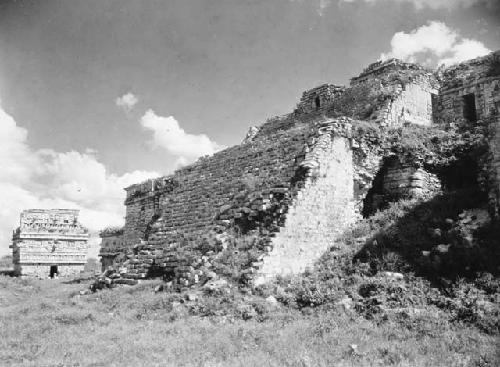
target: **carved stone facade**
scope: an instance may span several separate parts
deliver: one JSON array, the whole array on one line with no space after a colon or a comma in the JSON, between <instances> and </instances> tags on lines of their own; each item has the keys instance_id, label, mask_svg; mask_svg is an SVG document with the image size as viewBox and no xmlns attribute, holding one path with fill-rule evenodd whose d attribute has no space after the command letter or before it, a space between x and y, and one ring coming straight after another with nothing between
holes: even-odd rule
<instances>
[{"instance_id":1,"label":"carved stone facade","mask_svg":"<svg viewBox=\"0 0 500 367\"><path fill-rule=\"evenodd\" d=\"M78 221L78 210L64 209L52 209L48 210L38 209L24 210L20 216L20 226L14 231L12 243L14 268L16 274L34 276L42 278L74 275L80 273L84 268L88 247L88 231Z\"/></svg>"}]
</instances>

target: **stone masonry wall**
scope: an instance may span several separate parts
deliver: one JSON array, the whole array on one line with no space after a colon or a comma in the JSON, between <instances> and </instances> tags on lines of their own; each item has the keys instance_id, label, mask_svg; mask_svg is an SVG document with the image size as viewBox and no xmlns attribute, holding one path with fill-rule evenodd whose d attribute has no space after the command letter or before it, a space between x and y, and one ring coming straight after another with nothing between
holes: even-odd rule
<instances>
[{"instance_id":1,"label":"stone masonry wall","mask_svg":"<svg viewBox=\"0 0 500 367\"><path fill-rule=\"evenodd\" d=\"M492 133L489 144L490 155L491 155L490 167L488 167L490 185L489 190L489 198L491 210L494 218L500 221L500 115L491 120L491 131Z\"/></svg>"},{"instance_id":2,"label":"stone masonry wall","mask_svg":"<svg viewBox=\"0 0 500 367\"><path fill-rule=\"evenodd\" d=\"M356 119L375 121L382 126L399 127L406 123L411 123L423 125L431 125L433 121L433 96L437 95L438 89L438 81L433 74L423 69L410 64L403 63L403 65L396 64L389 67L382 67L370 72L365 72L359 77L352 80L350 86L332 102L331 107L328 111L328 116L339 116L344 115Z\"/></svg>"},{"instance_id":3,"label":"stone masonry wall","mask_svg":"<svg viewBox=\"0 0 500 367\"><path fill-rule=\"evenodd\" d=\"M49 274L45 267L53 265L69 267L68 270L59 274L73 273L74 266L83 266L86 262L86 257L88 249L88 231L78 221L78 210L62 209L52 209L48 210L36 209L22 211L20 218L20 225L14 233L12 243L14 268L17 274L26 275L25 271L35 274L42 272Z\"/></svg>"},{"instance_id":4,"label":"stone masonry wall","mask_svg":"<svg viewBox=\"0 0 500 367\"><path fill-rule=\"evenodd\" d=\"M119 255L125 253L128 247L125 243L123 232L123 228L108 228L100 232L101 242L99 254L100 260L102 267L102 271L113 265L115 258Z\"/></svg>"},{"instance_id":5,"label":"stone masonry wall","mask_svg":"<svg viewBox=\"0 0 500 367\"><path fill-rule=\"evenodd\" d=\"M31 264L27 265L21 265L17 267L16 271L20 274L27 276L41 278L39 279L44 279L48 278L50 274L50 270L51 266L44 264ZM84 271L84 265L66 264L58 264L57 267L59 277L64 277L75 276L79 274Z\"/></svg>"},{"instance_id":6,"label":"stone masonry wall","mask_svg":"<svg viewBox=\"0 0 500 367\"><path fill-rule=\"evenodd\" d=\"M126 207L126 213L125 220L126 224L124 227L123 240L126 248L130 248L144 239L149 225L160 212L159 208L161 195L164 195L169 189L167 185L162 185L164 179L153 179L126 188L127 196L125 203Z\"/></svg>"},{"instance_id":7,"label":"stone masonry wall","mask_svg":"<svg viewBox=\"0 0 500 367\"><path fill-rule=\"evenodd\" d=\"M122 276L139 279L156 273L166 275L180 286L188 286L200 282L220 265L229 250L225 250L229 244L252 241L251 249L242 250L253 253L239 271L244 282L261 282L278 274L297 273L309 266L361 215L363 200L382 161L381 150L372 146L379 137L368 134L355 140L352 136L351 119L339 118L307 124L298 124L286 130L278 130L270 134L259 134L247 143L225 150L178 171L174 175L156 180L173 183L165 190L153 180L128 188L127 206L153 206L146 201L158 200L159 204L158 216L145 225L144 236L128 249L127 259L121 266ZM138 221L126 222L125 234L128 226L135 226Z\"/></svg>"},{"instance_id":8,"label":"stone masonry wall","mask_svg":"<svg viewBox=\"0 0 500 367\"><path fill-rule=\"evenodd\" d=\"M442 87L439 93L439 102L437 108L437 118L446 122L453 122L463 120L465 103L464 96L473 94L473 98L476 110L476 119L482 119L496 113L500 113L500 52L498 51L485 56L445 69L441 74Z\"/></svg>"},{"instance_id":9,"label":"stone masonry wall","mask_svg":"<svg viewBox=\"0 0 500 367\"><path fill-rule=\"evenodd\" d=\"M311 167L310 176L292 204L288 209L286 222L272 241L273 249L263 260L256 283L262 283L268 278L279 275L300 273L312 265L326 250L334 241L336 237L342 233L354 222L355 218L353 184L353 166L352 153L349 140L343 137L335 137L329 134L324 134L317 141L312 151L308 153L303 164Z\"/></svg>"},{"instance_id":10,"label":"stone masonry wall","mask_svg":"<svg viewBox=\"0 0 500 367\"><path fill-rule=\"evenodd\" d=\"M383 194L399 198L404 197L418 198L429 197L441 191L441 186L440 181L437 176L424 170L423 168L419 168L407 166L394 165L396 166L389 167L383 178Z\"/></svg>"},{"instance_id":11,"label":"stone masonry wall","mask_svg":"<svg viewBox=\"0 0 500 367\"><path fill-rule=\"evenodd\" d=\"M442 91L439 99L438 116L446 122L452 122L459 121L465 118L464 114L465 102L464 97L467 95L473 95L476 109L476 120L485 118L495 113L500 113L500 78L496 80L487 79L480 82Z\"/></svg>"},{"instance_id":12,"label":"stone masonry wall","mask_svg":"<svg viewBox=\"0 0 500 367\"><path fill-rule=\"evenodd\" d=\"M370 119L374 119L378 120L385 125L393 127L396 126L401 126L406 123L410 123L429 126L433 121L433 108L432 95L437 96L438 90L433 87L425 78L407 84L403 86L397 96L389 100L385 107L381 108L377 113L372 115Z\"/></svg>"},{"instance_id":13,"label":"stone masonry wall","mask_svg":"<svg viewBox=\"0 0 500 367\"><path fill-rule=\"evenodd\" d=\"M127 188L127 212L125 230L126 245L134 247L134 254L128 254L127 275L131 277L144 277L154 267L160 267L167 272L183 267L189 255L182 252L193 252L195 258L200 256L199 248L210 233L223 232L226 221L232 222L244 214L229 208L239 207L253 194L260 195L267 190L287 190L292 188L299 164L304 159L306 146L315 133L310 125L303 125L255 139L245 144L229 148L210 157L201 159L194 164L177 171L174 175ZM169 181L169 185L155 185L159 181ZM245 207L250 216L253 209ZM268 222L267 227L278 226ZM225 216L231 219L221 219Z\"/></svg>"},{"instance_id":14,"label":"stone masonry wall","mask_svg":"<svg viewBox=\"0 0 500 367\"><path fill-rule=\"evenodd\" d=\"M300 114L305 113L309 113L314 111L318 111L325 110L334 100L336 98L343 93L345 87L329 84L325 84L303 92L301 99L296 108L295 113Z\"/></svg>"},{"instance_id":15,"label":"stone masonry wall","mask_svg":"<svg viewBox=\"0 0 500 367\"><path fill-rule=\"evenodd\" d=\"M499 218L500 194L500 126L500 50L486 56L471 60L448 68L439 72L442 85L439 95L436 115L436 119L446 123L465 123L469 124L482 123L489 123L491 136L489 143L490 156L487 160L487 167L483 167L487 173L490 207L494 217Z\"/></svg>"}]
</instances>

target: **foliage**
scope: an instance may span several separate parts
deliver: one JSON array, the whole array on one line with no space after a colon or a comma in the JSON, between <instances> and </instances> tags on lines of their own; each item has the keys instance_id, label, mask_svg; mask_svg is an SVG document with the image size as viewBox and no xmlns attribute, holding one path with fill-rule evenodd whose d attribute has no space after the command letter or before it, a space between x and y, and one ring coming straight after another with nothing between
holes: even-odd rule
<instances>
[{"instance_id":1,"label":"foliage","mask_svg":"<svg viewBox=\"0 0 500 367\"><path fill-rule=\"evenodd\" d=\"M437 314L399 314L384 321L379 318L367 319L352 313L330 310L314 312L309 315L289 309L278 308L266 313L264 319L257 316L262 303L242 295L227 296L228 301L234 297L236 305L224 303L226 311L235 310L237 317L231 317L228 312L220 316L214 315L218 306L213 299L200 300L214 306L207 317L196 316L196 301L188 301L182 294L152 291L159 282L145 282L133 287L117 288L86 296L79 295L82 284L66 284L58 280L28 280L0 277L0 298L5 303L0 314L0 364L7 366L150 366L155 365L178 366L382 366L468 366L472 365L493 366L499 363L495 338L465 325L453 325Z\"/></svg>"}]
</instances>

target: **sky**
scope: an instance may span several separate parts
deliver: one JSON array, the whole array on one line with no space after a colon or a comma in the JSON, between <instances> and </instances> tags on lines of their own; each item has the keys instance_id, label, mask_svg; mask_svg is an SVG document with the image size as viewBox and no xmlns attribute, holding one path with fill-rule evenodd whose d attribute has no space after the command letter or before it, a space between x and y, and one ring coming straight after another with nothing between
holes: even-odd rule
<instances>
[{"instance_id":1,"label":"sky","mask_svg":"<svg viewBox=\"0 0 500 367\"><path fill-rule=\"evenodd\" d=\"M168 174L200 157L239 143L250 126L259 125L270 117L292 112L303 91L324 83L345 84L371 62L394 57L435 67L443 63L448 65L500 49L500 0L494 0L91 0L0 0L0 256L8 253L12 231L18 224L20 211L29 208L78 208L82 223L95 232L109 225L122 225L125 211L123 187L149 178Z\"/></svg>"}]
</instances>

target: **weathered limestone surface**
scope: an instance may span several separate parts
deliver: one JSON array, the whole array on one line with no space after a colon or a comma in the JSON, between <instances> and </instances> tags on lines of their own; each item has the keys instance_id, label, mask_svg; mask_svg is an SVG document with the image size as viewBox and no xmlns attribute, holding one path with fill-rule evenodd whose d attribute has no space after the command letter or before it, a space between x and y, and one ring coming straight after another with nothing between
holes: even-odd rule
<instances>
[{"instance_id":1,"label":"weathered limestone surface","mask_svg":"<svg viewBox=\"0 0 500 367\"><path fill-rule=\"evenodd\" d=\"M280 230L272 241L273 249L263 260L263 265L259 270L260 276L255 283L262 283L265 279L280 274L295 274L303 271L317 260L335 240L337 236L344 232L355 220L353 181L353 165L352 152L349 140L343 137L336 137L329 134L324 134L319 138L312 151L308 153L302 165L307 165L311 168L310 175L306 181L303 189L299 191L293 205L289 207L285 226Z\"/></svg>"},{"instance_id":2,"label":"weathered limestone surface","mask_svg":"<svg viewBox=\"0 0 500 367\"><path fill-rule=\"evenodd\" d=\"M20 227L14 232L12 245L15 273L22 275L33 275L41 277L47 277L51 274L51 267L56 266L52 271L61 276L76 274L82 270L86 262L86 256L88 248L88 231L78 223L78 210L60 209L44 210L36 209L22 211L20 218Z\"/></svg>"},{"instance_id":3,"label":"weathered limestone surface","mask_svg":"<svg viewBox=\"0 0 500 367\"><path fill-rule=\"evenodd\" d=\"M298 114L309 113L315 111L325 111L328 106L334 101L336 97L340 96L344 91L346 87L329 84L325 84L303 92L301 99L296 108L295 113Z\"/></svg>"},{"instance_id":4,"label":"weathered limestone surface","mask_svg":"<svg viewBox=\"0 0 500 367\"><path fill-rule=\"evenodd\" d=\"M376 78L384 78L388 75L398 74L402 72L406 75L428 75L430 71L417 64L404 62L398 59L393 58L383 61L378 61L369 65L369 66L365 68L361 74L351 79L351 86L359 85L370 81Z\"/></svg>"},{"instance_id":5,"label":"weathered limestone surface","mask_svg":"<svg viewBox=\"0 0 500 367\"><path fill-rule=\"evenodd\" d=\"M428 126L432 124L433 120L432 114L433 110L432 101L433 96L437 96L438 90L431 85L426 78L421 78L411 83L404 85L399 93L388 103L386 107L379 112L377 118L381 121L390 126L400 126L406 123L410 123Z\"/></svg>"},{"instance_id":6,"label":"weathered limestone surface","mask_svg":"<svg viewBox=\"0 0 500 367\"><path fill-rule=\"evenodd\" d=\"M383 178L383 194L398 197L410 197L414 198L421 197L429 197L435 194L441 190L441 186L440 181L437 176L426 171L422 168L418 167L396 165L392 165L388 169Z\"/></svg>"},{"instance_id":7,"label":"weathered limestone surface","mask_svg":"<svg viewBox=\"0 0 500 367\"><path fill-rule=\"evenodd\" d=\"M489 166L483 168L488 174L488 186L492 213L494 217L499 218L500 196L500 144L499 140L500 108L500 50L486 56L471 60L440 71L441 86L435 116L437 122L474 125L478 121L487 122L490 126L491 135L489 143L490 157L487 161Z\"/></svg>"},{"instance_id":8,"label":"weathered limestone surface","mask_svg":"<svg viewBox=\"0 0 500 367\"><path fill-rule=\"evenodd\" d=\"M416 64L406 63L394 59L372 64L357 77L351 79L351 86L345 89L343 93L335 99L329 112L333 114L342 114L354 118L374 121L383 126L398 127L406 123L413 123L423 125L432 125L433 95L437 95L439 84L437 78L429 71Z\"/></svg>"},{"instance_id":9,"label":"weathered limestone surface","mask_svg":"<svg viewBox=\"0 0 500 367\"><path fill-rule=\"evenodd\" d=\"M475 59L449 68L443 71L441 77L442 83L442 87L439 93L439 100L436 118L448 122L456 122L465 119L464 112L466 101L465 96L470 95L475 104L476 119L486 118L492 114L500 113L500 50L484 57Z\"/></svg>"},{"instance_id":10,"label":"weathered limestone surface","mask_svg":"<svg viewBox=\"0 0 500 367\"><path fill-rule=\"evenodd\" d=\"M103 271L109 267L113 265L115 258L119 255L125 253L126 246L125 245L123 233L123 228L108 228L100 232L101 242L100 250L99 255Z\"/></svg>"},{"instance_id":11,"label":"weathered limestone surface","mask_svg":"<svg viewBox=\"0 0 500 367\"><path fill-rule=\"evenodd\" d=\"M171 271L183 266L184 259L179 259L179 247L195 249L212 233L223 232L227 221L231 225L244 220L253 223L257 217L265 217L267 230L272 231L278 229L279 215L265 215L266 207L265 197L270 194L281 195L293 189L295 177L300 164L304 160L306 146L313 137L314 129L307 125L303 125L252 140L246 144L229 148L210 157L202 159L190 166L179 170L172 176L150 181L127 188L127 211L124 235L126 245L130 248L136 246L136 255L131 255L127 271L128 275L145 276L153 266L160 266Z\"/></svg>"},{"instance_id":12,"label":"weathered limestone surface","mask_svg":"<svg viewBox=\"0 0 500 367\"><path fill-rule=\"evenodd\" d=\"M495 219L500 220L500 114L496 118L492 119L490 128L491 134L489 144L489 150L490 156L489 165L486 169L489 174L489 195L490 207L492 215Z\"/></svg>"}]
</instances>

